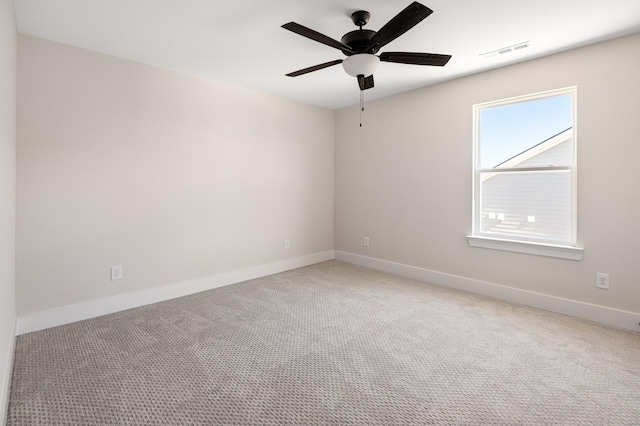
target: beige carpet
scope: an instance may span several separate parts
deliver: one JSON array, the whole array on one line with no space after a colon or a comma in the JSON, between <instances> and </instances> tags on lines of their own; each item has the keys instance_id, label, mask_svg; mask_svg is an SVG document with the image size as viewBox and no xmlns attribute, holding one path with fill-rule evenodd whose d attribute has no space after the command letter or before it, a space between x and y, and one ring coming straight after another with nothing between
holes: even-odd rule
<instances>
[{"instance_id":1,"label":"beige carpet","mask_svg":"<svg viewBox=\"0 0 640 426\"><path fill-rule=\"evenodd\" d=\"M427 424L640 425L640 335L558 315L446 289L333 261L170 301L20 336L17 343L8 415L8 425L423 425Z\"/></svg>"}]
</instances>

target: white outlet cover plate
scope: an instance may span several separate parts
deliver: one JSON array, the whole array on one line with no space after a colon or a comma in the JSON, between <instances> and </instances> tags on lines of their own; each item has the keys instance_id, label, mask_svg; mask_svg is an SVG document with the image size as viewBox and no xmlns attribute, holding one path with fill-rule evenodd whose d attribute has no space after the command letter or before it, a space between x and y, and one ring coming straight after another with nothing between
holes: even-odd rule
<instances>
[{"instance_id":1,"label":"white outlet cover plate","mask_svg":"<svg viewBox=\"0 0 640 426\"><path fill-rule=\"evenodd\" d=\"M121 280L123 277L122 267L123 266L120 265L116 266L112 266L110 269L111 277L111 281L117 280Z\"/></svg>"},{"instance_id":2,"label":"white outlet cover plate","mask_svg":"<svg viewBox=\"0 0 640 426\"><path fill-rule=\"evenodd\" d=\"M609 282L610 278L609 274L603 273L596 273L596 287L598 288L605 289L609 289Z\"/></svg>"}]
</instances>

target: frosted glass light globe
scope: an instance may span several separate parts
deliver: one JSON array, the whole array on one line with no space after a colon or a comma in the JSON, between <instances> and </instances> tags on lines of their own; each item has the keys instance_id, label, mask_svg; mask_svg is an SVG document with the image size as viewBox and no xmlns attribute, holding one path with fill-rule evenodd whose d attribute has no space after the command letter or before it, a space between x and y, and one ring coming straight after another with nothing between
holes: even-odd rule
<instances>
[{"instance_id":1,"label":"frosted glass light globe","mask_svg":"<svg viewBox=\"0 0 640 426\"><path fill-rule=\"evenodd\" d=\"M356 54L346 58L342 64L345 72L351 76L356 77L360 75L367 77L373 74L378 68L380 60L376 55L370 54Z\"/></svg>"}]
</instances>

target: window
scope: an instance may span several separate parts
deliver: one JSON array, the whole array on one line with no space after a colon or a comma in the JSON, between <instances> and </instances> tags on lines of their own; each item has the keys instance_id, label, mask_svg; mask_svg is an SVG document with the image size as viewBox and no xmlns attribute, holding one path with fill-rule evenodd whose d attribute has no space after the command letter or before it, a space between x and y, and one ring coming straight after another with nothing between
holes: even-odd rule
<instances>
[{"instance_id":1,"label":"window","mask_svg":"<svg viewBox=\"0 0 640 426\"><path fill-rule=\"evenodd\" d=\"M469 238L470 245L574 259L580 259L582 250L576 247L576 107L576 87L474 105L474 173L473 234Z\"/></svg>"}]
</instances>

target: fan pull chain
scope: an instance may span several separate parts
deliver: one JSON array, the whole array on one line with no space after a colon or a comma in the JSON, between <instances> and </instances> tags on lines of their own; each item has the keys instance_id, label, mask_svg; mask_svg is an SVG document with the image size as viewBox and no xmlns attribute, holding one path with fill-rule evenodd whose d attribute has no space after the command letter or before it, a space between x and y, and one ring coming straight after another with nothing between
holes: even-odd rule
<instances>
[{"instance_id":1,"label":"fan pull chain","mask_svg":"<svg viewBox=\"0 0 640 426\"><path fill-rule=\"evenodd\" d=\"M362 119L364 108L364 90L361 90L360 93L360 127L362 127Z\"/></svg>"}]
</instances>

